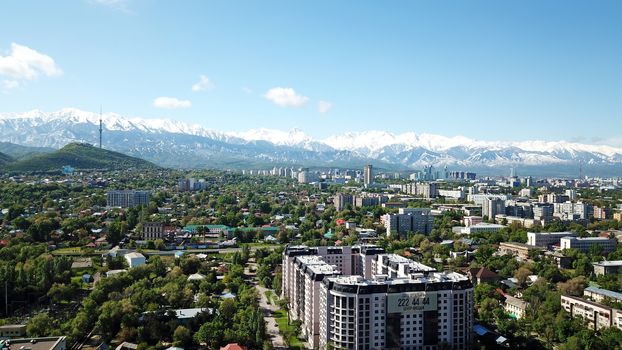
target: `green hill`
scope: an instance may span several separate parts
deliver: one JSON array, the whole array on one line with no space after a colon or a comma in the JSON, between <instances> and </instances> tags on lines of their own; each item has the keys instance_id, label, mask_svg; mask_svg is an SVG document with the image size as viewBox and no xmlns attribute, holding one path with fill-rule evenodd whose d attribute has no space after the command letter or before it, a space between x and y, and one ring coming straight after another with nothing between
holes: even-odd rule
<instances>
[{"instance_id":1,"label":"green hill","mask_svg":"<svg viewBox=\"0 0 622 350\"><path fill-rule=\"evenodd\" d=\"M138 169L151 169L158 168L156 165L147 161L120 153L103 149L100 149L89 144L75 143L71 143L60 149L51 153L38 155L10 164L6 167L8 171L43 171L60 170L63 166L68 165L76 169L98 169L117 170L133 168Z\"/></svg>"},{"instance_id":2,"label":"green hill","mask_svg":"<svg viewBox=\"0 0 622 350\"><path fill-rule=\"evenodd\" d=\"M4 153L0 153L0 165L3 165L9 163L13 161L13 158Z\"/></svg>"},{"instance_id":3,"label":"green hill","mask_svg":"<svg viewBox=\"0 0 622 350\"><path fill-rule=\"evenodd\" d=\"M33 156L46 153L50 153L55 151L55 149L46 147L38 147L24 146L8 142L0 142L0 153L3 153L17 160L20 160L32 157Z\"/></svg>"}]
</instances>

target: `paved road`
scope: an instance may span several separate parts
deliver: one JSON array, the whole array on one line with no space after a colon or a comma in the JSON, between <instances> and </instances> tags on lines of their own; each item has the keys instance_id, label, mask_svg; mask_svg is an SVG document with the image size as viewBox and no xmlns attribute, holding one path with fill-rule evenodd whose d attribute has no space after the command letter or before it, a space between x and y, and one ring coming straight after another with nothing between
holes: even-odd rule
<instances>
[{"instance_id":1,"label":"paved road","mask_svg":"<svg viewBox=\"0 0 622 350\"><path fill-rule=\"evenodd\" d=\"M267 289L259 285L255 277L255 273L250 272L251 265L256 272L256 264L250 261L245 268L245 275L252 278L251 282L254 286L259 294L259 306L264 316L264 319L266 323L266 333L270 335L274 349L279 350L288 349L287 345L279 331L279 329L273 314L279 308L275 305L270 304L265 294Z\"/></svg>"}]
</instances>

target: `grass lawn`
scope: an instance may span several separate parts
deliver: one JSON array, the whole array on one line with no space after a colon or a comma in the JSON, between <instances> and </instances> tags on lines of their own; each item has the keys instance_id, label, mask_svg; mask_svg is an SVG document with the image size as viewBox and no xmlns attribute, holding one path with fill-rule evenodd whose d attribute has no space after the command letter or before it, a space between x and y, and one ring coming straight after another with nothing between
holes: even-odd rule
<instances>
[{"instance_id":1,"label":"grass lawn","mask_svg":"<svg viewBox=\"0 0 622 350\"><path fill-rule=\"evenodd\" d=\"M270 290L266 290L265 293L265 295L267 299L270 304L274 304L273 297L273 292Z\"/></svg>"},{"instance_id":2,"label":"grass lawn","mask_svg":"<svg viewBox=\"0 0 622 350\"><path fill-rule=\"evenodd\" d=\"M288 343L290 349L301 350L305 349L303 342L295 336L292 336L288 338L285 337L285 333L294 334L295 330L293 326L288 324L288 320L286 312L283 310L277 310L274 314L275 319L277 323L281 334L284 335L285 341Z\"/></svg>"}]
</instances>

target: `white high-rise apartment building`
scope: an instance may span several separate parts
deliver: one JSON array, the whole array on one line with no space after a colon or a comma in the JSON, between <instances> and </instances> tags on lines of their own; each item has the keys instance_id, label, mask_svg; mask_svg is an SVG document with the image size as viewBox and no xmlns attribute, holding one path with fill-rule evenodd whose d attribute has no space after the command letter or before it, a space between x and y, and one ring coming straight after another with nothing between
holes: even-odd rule
<instances>
[{"instance_id":1,"label":"white high-rise apartment building","mask_svg":"<svg viewBox=\"0 0 622 350\"><path fill-rule=\"evenodd\" d=\"M364 166L364 185L367 186L373 183L374 178L373 175L373 166L370 164Z\"/></svg>"},{"instance_id":2,"label":"white high-rise apartment building","mask_svg":"<svg viewBox=\"0 0 622 350\"><path fill-rule=\"evenodd\" d=\"M469 349L472 342L473 312L473 287L467 277L456 273L438 272L433 268L395 254L386 254L382 248L371 245L359 245L350 247L322 247L288 246L283 255L283 295L289 302L290 319L302 321L302 333L307 340L307 345L314 349L323 349L330 345L342 349L436 349L441 344L447 343L454 349Z\"/></svg>"},{"instance_id":3,"label":"white high-rise apartment building","mask_svg":"<svg viewBox=\"0 0 622 350\"><path fill-rule=\"evenodd\" d=\"M466 276L450 272L434 272L427 274L414 274L409 277L390 279L383 276L368 279L358 276L338 276L325 278L321 285L319 349L323 349L330 345L338 349L438 349L440 344L444 344L453 349L470 349L472 344L473 312L473 286Z\"/></svg>"}]
</instances>

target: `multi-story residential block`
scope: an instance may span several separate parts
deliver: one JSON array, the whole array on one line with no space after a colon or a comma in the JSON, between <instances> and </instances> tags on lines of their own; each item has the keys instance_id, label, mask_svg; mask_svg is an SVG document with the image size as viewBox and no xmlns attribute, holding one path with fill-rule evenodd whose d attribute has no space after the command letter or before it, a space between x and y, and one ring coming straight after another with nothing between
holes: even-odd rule
<instances>
[{"instance_id":1,"label":"multi-story residential block","mask_svg":"<svg viewBox=\"0 0 622 350\"><path fill-rule=\"evenodd\" d=\"M535 203L532 209L533 213L533 218L537 220L540 220L546 223L550 222L553 218L554 208L553 204L547 203Z\"/></svg>"},{"instance_id":2,"label":"multi-story residential block","mask_svg":"<svg viewBox=\"0 0 622 350\"><path fill-rule=\"evenodd\" d=\"M388 236L394 235L403 236L409 232L418 233L429 234L433 228L434 218L429 209L421 208L400 208L397 214L389 214L385 215L384 219L387 235Z\"/></svg>"},{"instance_id":3,"label":"multi-story residential block","mask_svg":"<svg viewBox=\"0 0 622 350\"><path fill-rule=\"evenodd\" d=\"M605 289L590 286L584 289L584 296L596 302L601 302L608 299L609 301L621 303L622 301L622 293L615 292Z\"/></svg>"},{"instance_id":4,"label":"multi-story residential block","mask_svg":"<svg viewBox=\"0 0 622 350\"><path fill-rule=\"evenodd\" d=\"M469 193L467 196L467 201L472 202L477 205L482 206L484 202L485 201L492 198L495 199L500 199L504 201L512 198L512 195L508 194L487 194ZM476 191L477 187L470 187L470 191Z\"/></svg>"},{"instance_id":5,"label":"multi-story residential block","mask_svg":"<svg viewBox=\"0 0 622 350\"><path fill-rule=\"evenodd\" d=\"M438 197L438 193L437 184L434 182L428 182L424 183L417 183L416 186L416 195L428 199L434 198Z\"/></svg>"},{"instance_id":6,"label":"multi-story residential block","mask_svg":"<svg viewBox=\"0 0 622 350\"><path fill-rule=\"evenodd\" d=\"M617 244L617 240L604 237L587 237L583 238L575 237L565 237L560 239L560 249L576 249L583 252L588 252L593 246L597 245L601 247L603 254L607 254L611 252L615 251Z\"/></svg>"},{"instance_id":7,"label":"multi-story residential block","mask_svg":"<svg viewBox=\"0 0 622 350\"><path fill-rule=\"evenodd\" d=\"M498 214L505 214L505 200L497 198L488 198L482 202L482 215L486 217L490 220L494 220L495 216Z\"/></svg>"},{"instance_id":8,"label":"multi-story residential block","mask_svg":"<svg viewBox=\"0 0 622 350\"><path fill-rule=\"evenodd\" d=\"M622 260L618 260L616 261L602 261L594 263L593 264L594 273L598 276L603 275L615 274L619 273L622 269Z\"/></svg>"},{"instance_id":9,"label":"multi-story residential block","mask_svg":"<svg viewBox=\"0 0 622 350\"><path fill-rule=\"evenodd\" d=\"M572 296L562 295L561 298L561 302L562 308L566 311L573 317L580 317L588 327L596 331L606 328L615 327L622 329L622 312L616 309L580 298Z\"/></svg>"},{"instance_id":10,"label":"multi-story residential block","mask_svg":"<svg viewBox=\"0 0 622 350\"><path fill-rule=\"evenodd\" d=\"M288 246L283 253L283 295L289 302L289 311L291 319L302 321L302 333L311 349L323 349L329 346L342 349L419 349L436 348L441 344L448 344L457 349L469 349L472 342L473 312L473 286L466 277L455 273L441 273L432 268L395 254L385 254L384 249L371 245L359 245L351 247L322 247Z\"/></svg>"},{"instance_id":11,"label":"multi-story residential block","mask_svg":"<svg viewBox=\"0 0 622 350\"><path fill-rule=\"evenodd\" d=\"M147 205L149 201L150 195L149 191L127 190L116 190L107 192L107 207L120 207L125 208L132 207L140 205Z\"/></svg>"},{"instance_id":12,"label":"multi-story residential block","mask_svg":"<svg viewBox=\"0 0 622 350\"><path fill-rule=\"evenodd\" d=\"M447 190L439 189L437 190L438 196L458 200L462 200L465 198L465 194L463 190Z\"/></svg>"},{"instance_id":13,"label":"multi-story residential block","mask_svg":"<svg viewBox=\"0 0 622 350\"><path fill-rule=\"evenodd\" d=\"M566 231L562 232L527 232L527 244L532 246L543 247L547 247L560 244L560 240L565 237L574 237L577 235L574 233Z\"/></svg>"},{"instance_id":14,"label":"multi-story residential block","mask_svg":"<svg viewBox=\"0 0 622 350\"><path fill-rule=\"evenodd\" d=\"M154 240L163 238L164 234L164 223L160 222L142 222L142 233L143 239L148 240Z\"/></svg>"},{"instance_id":15,"label":"multi-story residential block","mask_svg":"<svg viewBox=\"0 0 622 350\"><path fill-rule=\"evenodd\" d=\"M473 286L464 275L448 272L434 272L427 274L414 274L410 277L395 279L389 279L384 276L377 276L371 279L366 279L360 276L345 276L325 278L321 285L320 326L320 348L331 346L338 349L437 349L443 343L453 349L470 349L472 345L473 309Z\"/></svg>"},{"instance_id":16,"label":"multi-story residential block","mask_svg":"<svg viewBox=\"0 0 622 350\"><path fill-rule=\"evenodd\" d=\"M333 197L333 201L335 208L335 210L340 211L345 209L348 204L351 205L353 204L353 197L351 194L345 193L338 193Z\"/></svg>"},{"instance_id":17,"label":"multi-story residential block","mask_svg":"<svg viewBox=\"0 0 622 350\"><path fill-rule=\"evenodd\" d=\"M593 209L593 215L594 219L601 220L605 220L610 214L610 209L605 207L594 206Z\"/></svg>"},{"instance_id":18,"label":"multi-story residential block","mask_svg":"<svg viewBox=\"0 0 622 350\"><path fill-rule=\"evenodd\" d=\"M617 221L622 222L622 212L618 211L617 211L613 213L613 219Z\"/></svg>"}]
</instances>

